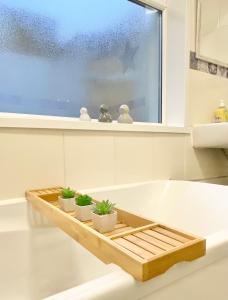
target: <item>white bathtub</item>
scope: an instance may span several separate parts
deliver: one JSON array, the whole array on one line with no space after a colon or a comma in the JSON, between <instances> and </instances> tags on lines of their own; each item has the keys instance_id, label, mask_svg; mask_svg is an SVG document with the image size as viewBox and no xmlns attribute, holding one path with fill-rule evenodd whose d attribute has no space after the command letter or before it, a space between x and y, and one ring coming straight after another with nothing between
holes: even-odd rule
<instances>
[{"instance_id":1,"label":"white bathtub","mask_svg":"<svg viewBox=\"0 0 228 300\"><path fill-rule=\"evenodd\" d=\"M41 299L46 297L50 300L137 300L141 299L148 300L199 300L203 299L212 300L228 300L228 294L228 187L194 182L172 181L154 181L152 182L84 191L99 199L109 199L121 207L153 219L207 238L207 255L193 262L185 262L178 264L159 277L143 283L135 281L133 277L115 265L105 265L98 260L59 230L53 227L31 229L27 221L25 200L0 202L0 227L1 231L0 242L1 251L0 262L0 299L8 300L33 299ZM34 215L32 219L34 224L45 223L42 219L34 219Z\"/></svg>"}]
</instances>

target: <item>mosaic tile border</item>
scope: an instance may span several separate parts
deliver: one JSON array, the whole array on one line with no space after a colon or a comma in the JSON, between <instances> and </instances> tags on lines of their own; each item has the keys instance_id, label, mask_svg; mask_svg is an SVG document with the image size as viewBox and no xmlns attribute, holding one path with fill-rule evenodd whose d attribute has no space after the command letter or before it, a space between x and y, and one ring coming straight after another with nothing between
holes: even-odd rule
<instances>
[{"instance_id":1,"label":"mosaic tile border","mask_svg":"<svg viewBox=\"0 0 228 300\"><path fill-rule=\"evenodd\" d=\"M191 51L190 54L190 69L196 70L208 73L214 75L219 76L224 78L228 78L228 68L223 66L211 63L197 58L195 52Z\"/></svg>"}]
</instances>

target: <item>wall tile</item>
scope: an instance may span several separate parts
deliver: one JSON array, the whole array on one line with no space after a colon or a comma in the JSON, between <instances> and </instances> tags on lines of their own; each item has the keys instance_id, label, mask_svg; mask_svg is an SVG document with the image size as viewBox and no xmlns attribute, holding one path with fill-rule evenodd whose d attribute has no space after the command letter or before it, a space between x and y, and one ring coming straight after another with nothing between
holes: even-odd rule
<instances>
[{"instance_id":1,"label":"wall tile","mask_svg":"<svg viewBox=\"0 0 228 300\"><path fill-rule=\"evenodd\" d=\"M183 179L184 173L184 149L185 135L171 134L161 135L163 134L154 134L152 138L153 142L152 152L153 162L153 166L152 170L153 174L153 179Z\"/></svg>"},{"instance_id":2,"label":"wall tile","mask_svg":"<svg viewBox=\"0 0 228 300\"><path fill-rule=\"evenodd\" d=\"M65 131L64 137L65 151L65 164L66 184L78 188L89 188L102 186L113 185L114 181L114 142L113 135L100 132Z\"/></svg>"},{"instance_id":3,"label":"wall tile","mask_svg":"<svg viewBox=\"0 0 228 300\"><path fill-rule=\"evenodd\" d=\"M38 130L22 129L0 129L0 164L1 168L0 177L0 199L4 199L23 196L26 189L32 188L36 188L60 185L64 184L63 161L63 136L61 131Z\"/></svg>"},{"instance_id":4,"label":"wall tile","mask_svg":"<svg viewBox=\"0 0 228 300\"><path fill-rule=\"evenodd\" d=\"M184 172L184 135L162 134L143 134L133 135L124 133L126 134L118 135L115 138L115 183L118 184L145 181L155 179L166 179L173 178L171 179L183 178Z\"/></svg>"},{"instance_id":5,"label":"wall tile","mask_svg":"<svg viewBox=\"0 0 228 300\"><path fill-rule=\"evenodd\" d=\"M141 134L132 134L124 133L122 134L116 134L115 137L115 184L127 183L145 181L150 180L152 176L153 159L151 154L152 152L152 140L149 135Z\"/></svg>"}]
</instances>

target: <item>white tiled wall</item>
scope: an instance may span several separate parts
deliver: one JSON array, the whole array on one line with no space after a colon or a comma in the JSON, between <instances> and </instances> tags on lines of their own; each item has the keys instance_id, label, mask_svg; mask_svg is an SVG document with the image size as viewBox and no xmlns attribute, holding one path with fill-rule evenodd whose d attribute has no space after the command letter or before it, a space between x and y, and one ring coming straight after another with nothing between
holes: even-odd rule
<instances>
[{"instance_id":1,"label":"white tiled wall","mask_svg":"<svg viewBox=\"0 0 228 300\"><path fill-rule=\"evenodd\" d=\"M32 187L54 186L58 184L64 184L64 179L63 169L64 164L63 157L63 134L59 131L49 131L18 129L0 129L0 199L22 196L25 190Z\"/></svg>"},{"instance_id":2,"label":"white tiled wall","mask_svg":"<svg viewBox=\"0 0 228 300\"><path fill-rule=\"evenodd\" d=\"M127 183L147 180L161 178L181 178L183 175L183 163L184 135L162 134L132 134L122 133L114 136L115 162L115 184L126 182ZM173 151L179 156L177 160L173 160ZM168 147L170 151L167 151Z\"/></svg>"},{"instance_id":3,"label":"white tiled wall","mask_svg":"<svg viewBox=\"0 0 228 300\"><path fill-rule=\"evenodd\" d=\"M4 199L23 196L25 190L29 188L36 188L60 185L74 186L78 188L86 188L144 181L155 179L202 179L228 175L228 165L225 157L220 150L194 150L191 145L190 135L185 134L125 133L75 131L20 129L0 129L0 163L1 167L0 178L0 199Z\"/></svg>"},{"instance_id":4,"label":"white tiled wall","mask_svg":"<svg viewBox=\"0 0 228 300\"><path fill-rule=\"evenodd\" d=\"M85 185L92 187L106 185L112 185L114 182L114 140L112 135L100 132L65 131L64 136L65 162L65 172L66 184L77 186L84 189Z\"/></svg>"}]
</instances>

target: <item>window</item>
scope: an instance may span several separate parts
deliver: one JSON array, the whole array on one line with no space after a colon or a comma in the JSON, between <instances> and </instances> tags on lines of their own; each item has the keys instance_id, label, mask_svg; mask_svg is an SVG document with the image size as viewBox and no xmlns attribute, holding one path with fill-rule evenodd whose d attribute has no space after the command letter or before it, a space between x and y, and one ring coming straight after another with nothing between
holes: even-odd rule
<instances>
[{"instance_id":1,"label":"window","mask_svg":"<svg viewBox=\"0 0 228 300\"><path fill-rule=\"evenodd\" d=\"M118 109L121 104L127 104L135 121L144 122L161 122L161 23L162 15L159 10L146 7L127 0L106 0L86 1L64 0L47 0L43 1L35 0L0 0L0 111L3 112L78 117L80 108L85 105L93 118L97 118L99 114L99 106L103 103L108 105L115 120L118 115Z\"/></svg>"}]
</instances>

